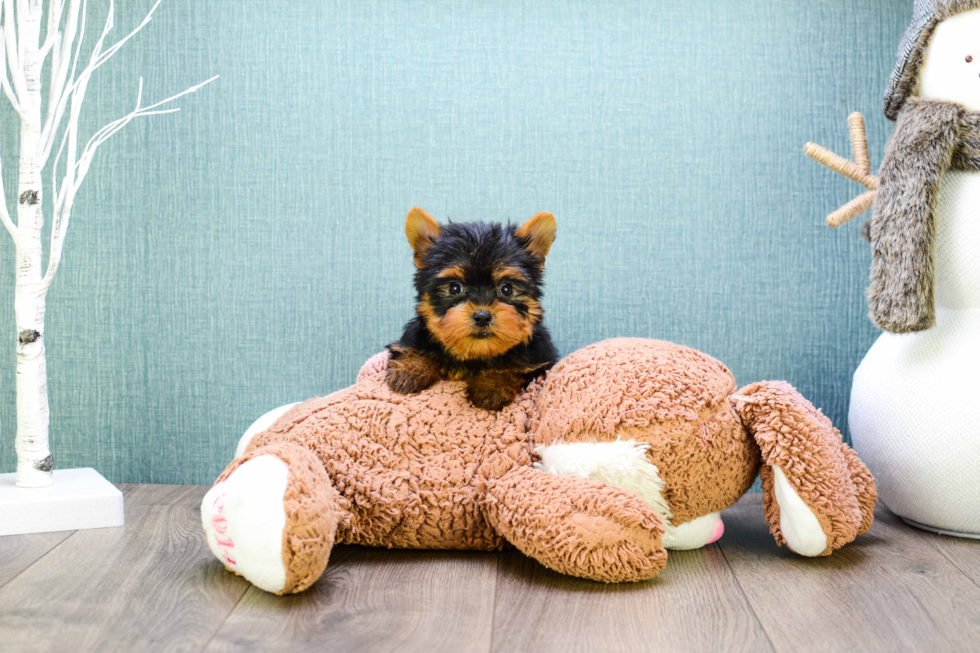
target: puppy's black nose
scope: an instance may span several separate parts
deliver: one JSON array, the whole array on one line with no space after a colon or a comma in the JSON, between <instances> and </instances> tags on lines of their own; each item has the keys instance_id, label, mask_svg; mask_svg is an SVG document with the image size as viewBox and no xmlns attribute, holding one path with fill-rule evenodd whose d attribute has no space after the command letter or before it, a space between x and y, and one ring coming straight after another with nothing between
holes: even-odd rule
<instances>
[{"instance_id":1,"label":"puppy's black nose","mask_svg":"<svg viewBox=\"0 0 980 653\"><path fill-rule=\"evenodd\" d=\"M492 314L486 310L480 310L473 313L472 318L475 325L479 327L486 327L490 325L493 319Z\"/></svg>"}]
</instances>

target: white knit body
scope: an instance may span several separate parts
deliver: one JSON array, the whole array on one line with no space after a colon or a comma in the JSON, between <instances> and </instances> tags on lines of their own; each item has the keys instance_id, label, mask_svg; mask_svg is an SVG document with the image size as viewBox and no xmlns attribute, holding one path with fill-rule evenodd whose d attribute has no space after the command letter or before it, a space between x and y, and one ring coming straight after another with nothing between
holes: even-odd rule
<instances>
[{"instance_id":1,"label":"white knit body","mask_svg":"<svg viewBox=\"0 0 980 653\"><path fill-rule=\"evenodd\" d=\"M941 179L936 215L936 326L923 332L904 334L883 333L869 351L854 375L848 424L855 449L874 474L882 501L899 516L937 529L980 535L980 173L949 171Z\"/></svg>"}]
</instances>

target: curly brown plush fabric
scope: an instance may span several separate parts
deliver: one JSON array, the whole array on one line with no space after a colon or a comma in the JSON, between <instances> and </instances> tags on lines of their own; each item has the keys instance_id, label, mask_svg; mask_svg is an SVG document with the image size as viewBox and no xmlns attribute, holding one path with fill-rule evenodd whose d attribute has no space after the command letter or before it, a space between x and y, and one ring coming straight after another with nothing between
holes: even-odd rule
<instances>
[{"instance_id":1,"label":"curly brown plush fabric","mask_svg":"<svg viewBox=\"0 0 980 653\"><path fill-rule=\"evenodd\" d=\"M560 441L610 442L619 439L636 439L650 444L649 455L665 484L664 499L671 505L673 526L728 507L751 487L761 462L757 444L743 428L728 399L737 386L733 375L722 363L699 351L668 342L622 337L589 346L559 362L545 379L538 404L541 416L536 441L548 445Z\"/></svg>"},{"instance_id":2,"label":"curly brown plush fabric","mask_svg":"<svg viewBox=\"0 0 980 653\"><path fill-rule=\"evenodd\" d=\"M815 515L827 537L827 548L822 555L827 555L870 528L876 494L870 473L842 441L840 433L824 415L810 404L791 386L784 382L760 382L740 390L736 404L746 426L753 432L760 447L764 463L760 473L763 488L766 517L773 535L781 546L786 543L780 528L779 508L775 498L772 467L777 466L781 468L799 496Z\"/></svg>"},{"instance_id":3,"label":"curly brown plush fabric","mask_svg":"<svg viewBox=\"0 0 980 653\"><path fill-rule=\"evenodd\" d=\"M666 525L653 506L633 492L595 480L547 473L534 468L536 447L556 443L598 443L624 439L641 444L661 475L673 527L732 505L749 488L762 462L780 464L824 518L832 549L850 541L864 523L863 508L875 499L873 481L824 418L802 397L772 384L744 390L753 396L734 402L735 381L726 367L709 356L679 345L643 339L616 339L577 350L519 394L515 402L496 413L476 408L466 399L464 384L445 381L413 396L393 393L385 381L385 356L371 358L352 387L295 406L249 442L244 456L233 462L218 481L224 480L248 459L272 454L285 462L290 471L285 500L287 522L283 538L283 559L288 573L285 592L300 591L322 573L333 541L381 547L491 550L510 544L559 572L606 582L639 581L655 576L668 558L662 543ZM789 445L769 433L790 422L806 425ZM831 479L810 493L811 479Z\"/></svg>"},{"instance_id":4,"label":"curly brown plush fabric","mask_svg":"<svg viewBox=\"0 0 980 653\"><path fill-rule=\"evenodd\" d=\"M960 105L909 97L899 115L897 126L888 143L880 174L881 181L868 231L873 255L870 284L867 293L871 320L880 328L897 333L926 330L935 324L934 273L935 208L942 176L949 169L980 171L980 114L968 114Z\"/></svg>"},{"instance_id":5,"label":"curly brown plush fabric","mask_svg":"<svg viewBox=\"0 0 980 653\"><path fill-rule=\"evenodd\" d=\"M667 552L661 545L664 529L660 518L648 504L631 492L599 482L572 476L557 476L528 467L516 466L500 478L488 481L484 507L489 521L506 539L524 553L558 572L605 582L633 582L652 578L666 565Z\"/></svg>"},{"instance_id":6,"label":"curly brown plush fabric","mask_svg":"<svg viewBox=\"0 0 980 653\"><path fill-rule=\"evenodd\" d=\"M504 541L486 521L476 483L480 463L514 445L529 457L531 447L526 427L535 411L533 389L529 389L499 413L472 408L465 396L465 386L447 381L416 395L399 395L388 388L383 372L363 376L358 384L324 398L311 400L292 408L268 430L253 437L247 452L277 442L292 442L309 448L317 455L333 483L342 515L338 525L337 542L396 548L497 549Z\"/></svg>"},{"instance_id":7,"label":"curly brown plush fabric","mask_svg":"<svg viewBox=\"0 0 980 653\"><path fill-rule=\"evenodd\" d=\"M874 514L874 507L877 500L877 491L873 476L867 466L862 462L853 449L845 444L841 444L850 474L850 477L855 489L862 519L857 531L857 536L869 531L873 522Z\"/></svg>"}]
</instances>

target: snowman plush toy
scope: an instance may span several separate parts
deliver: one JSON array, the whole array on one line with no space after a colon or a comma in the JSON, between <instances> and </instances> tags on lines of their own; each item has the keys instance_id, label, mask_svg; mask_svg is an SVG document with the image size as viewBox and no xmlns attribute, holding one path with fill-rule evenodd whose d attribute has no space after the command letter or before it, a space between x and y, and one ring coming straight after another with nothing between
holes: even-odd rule
<instances>
[{"instance_id":1,"label":"snowman plush toy","mask_svg":"<svg viewBox=\"0 0 980 653\"><path fill-rule=\"evenodd\" d=\"M849 420L853 444L875 476L882 501L910 524L945 533L980 539L980 347L980 0L917 0L912 23L900 47L898 61L884 100L885 115L896 122L881 168L873 214L865 228L874 254L868 296L871 319L884 331L854 374Z\"/></svg>"}]
</instances>

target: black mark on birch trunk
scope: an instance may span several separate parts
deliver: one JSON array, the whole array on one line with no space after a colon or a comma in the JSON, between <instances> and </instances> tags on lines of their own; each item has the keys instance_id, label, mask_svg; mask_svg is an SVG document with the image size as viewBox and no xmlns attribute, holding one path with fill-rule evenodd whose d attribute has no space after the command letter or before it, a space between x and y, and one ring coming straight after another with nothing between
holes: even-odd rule
<instances>
[{"instance_id":1,"label":"black mark on birch trunk","mask_svg":"<svg viewBox=\"0 0 980 653\"><path fill-rule=\"evenodd\" d=\"M34 330L30 330L24 329L19 334L19 340L20 344L24 345L32 343L40 339L41 335L38 331Z\"/></svg>"},{"instance_id":2,"label":"black mark on birch trunk","mask_svg":"<svg viewBox=\"0 0 980 653\"><path fill-rule=\"evenodd\" d=\"M34 463L33 466L36 470L44 472L51 472L53 468L53 458L50 454L43 459Z\"/></svg>"},{"instance_id":3,"label":"black mark on birch trunk","mask_svg":"<svg viewBox=\"0 0 980 653\"><path fill-rule=\"evenodd\" d=\"M36 205L39 201L39 192L36 190L25 190L19 197L20 204Z\"/></svg>"}]
</instances>

